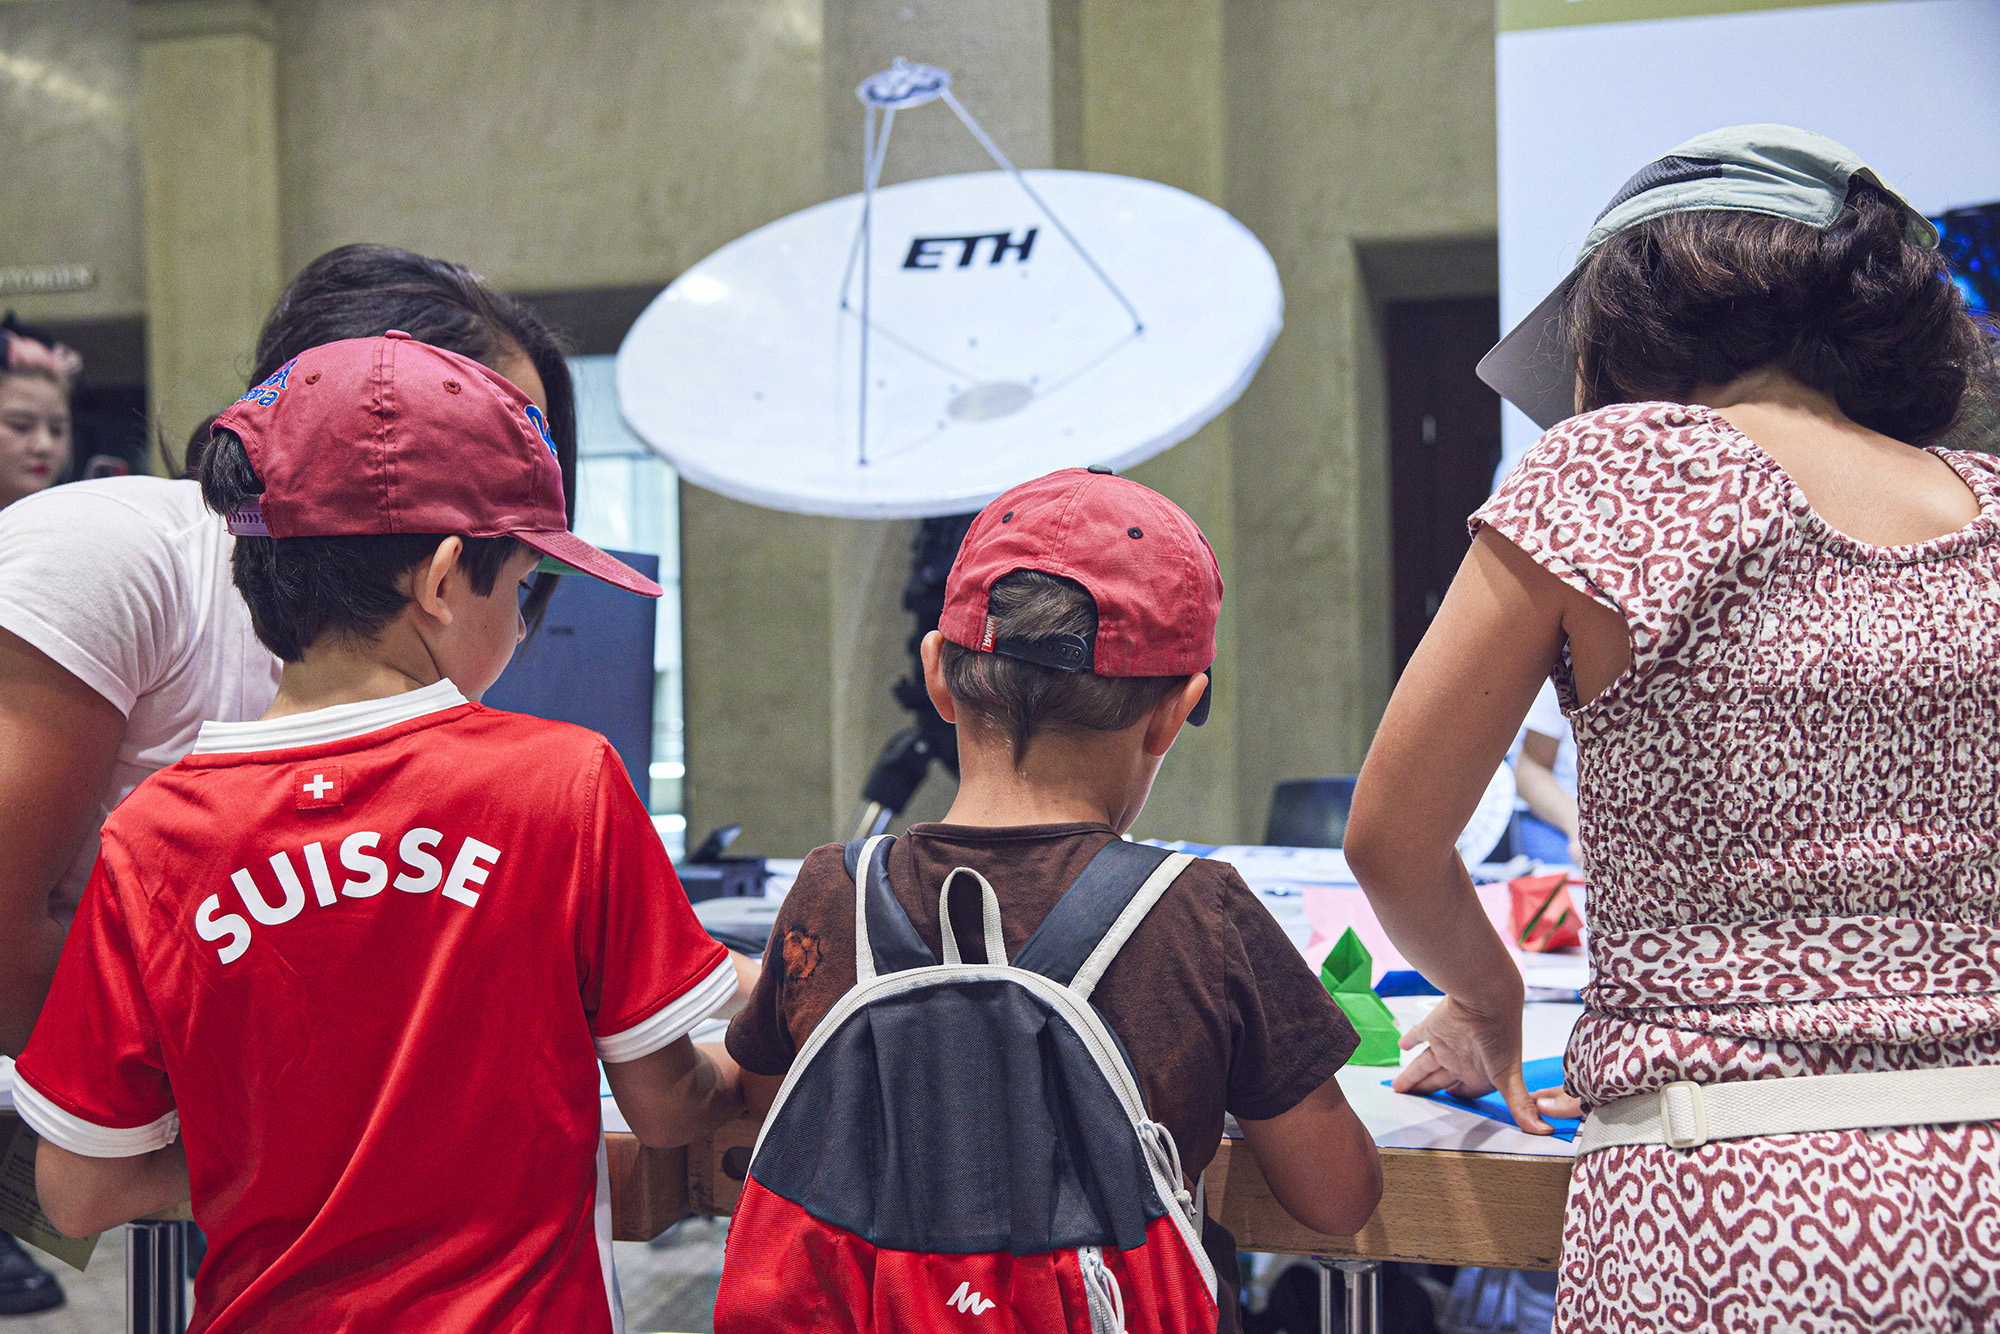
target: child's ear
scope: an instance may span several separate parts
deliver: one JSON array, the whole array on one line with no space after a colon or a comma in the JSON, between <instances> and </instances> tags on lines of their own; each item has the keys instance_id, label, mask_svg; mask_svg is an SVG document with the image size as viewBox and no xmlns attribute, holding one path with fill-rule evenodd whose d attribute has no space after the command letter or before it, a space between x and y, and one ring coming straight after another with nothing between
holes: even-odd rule
<instances>
[{"instance_id":1,"label":"child's ear","mask_svg":"<svg viewBox=\"0 0 2000 1334\"><path fill-rule=\"evenodd\" d=\"M940 632L933 630L926 635L920 646L926 691L942 718L948 723L956 723L956 706L946 687L942 662L942 647L945 642Z\"/></svg>"},{"instance_id":2,"label":"child's ear","mask_svg":"<svg viewBox=\"0 0 2000 1334\"><path fill-rule=\"evenodd\" d=\"M423 611L441 624L447 625L452 622L453 613L445 597L451 580L462 577L460 562L463 551L463 542L457 535L446 536L428 560L413 569L408 595Z\"/></svg>"},{"instance_id":3,"label":"child's ear","mask_svg":"<svg viewBox=\"0 0 2000 1334\"><path fill-rule=\"evenodd\" d=\"M1179 688L1169 693L1157 703L1148 718L1144 739L1145 752L1156 758L1163 757L1173 745L1188 717L1199 703L1209 684L1207 673L1195 673Z\"/></svg>"}]
</instances>

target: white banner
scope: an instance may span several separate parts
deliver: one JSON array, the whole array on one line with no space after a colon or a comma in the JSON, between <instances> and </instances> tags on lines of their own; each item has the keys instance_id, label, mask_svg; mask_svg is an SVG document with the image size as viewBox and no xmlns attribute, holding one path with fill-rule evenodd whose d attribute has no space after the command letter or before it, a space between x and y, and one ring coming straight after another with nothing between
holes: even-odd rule
<instances>
[{"instance_id":1,"label":"white banner","mask_svg":"<svg viewBox=\"0 0 2000 1334\"><path fill-rule=\"evenodd\" d=\"M1743 123L1780 122L1823 133L1849 146L1928 215L2000 199L2000 4L1993 0L1888 0L1750 9L1728 0L1571 0L1565 7L1501 0L1498 45L1498 95L1501 325L1505 330L1529 312L1568 272L1595 217L1624 182L1646 162L1702 131ZM1505 409L1502 475L1540 432L1511 405ZM1681 11L1675 17L1619 18L1623 13Z\"/></svg>"}]
</instances>

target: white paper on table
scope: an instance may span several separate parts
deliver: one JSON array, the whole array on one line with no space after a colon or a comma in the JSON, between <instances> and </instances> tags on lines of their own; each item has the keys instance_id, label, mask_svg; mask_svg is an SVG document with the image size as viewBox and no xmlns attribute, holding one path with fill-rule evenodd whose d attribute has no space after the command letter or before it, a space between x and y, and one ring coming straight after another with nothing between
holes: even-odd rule
<instances>
[{"instance_id":1,"label":"white paper on table","mask_svg":"<svg viewBox=\"0 0 2000 1334\"><path fill-rule=\"evenodd\" d=\"M752 939L768 939L782 906L782 899L750 896L722 896L703 900L694 904L695 916L705 929Z\"/></svg>"},{"instance_id":2,"label":"white paper on table","mask_svg":"<svg viewBox=\"0 0 2000 1334\"><path fill-rule=\"evenodd\" d=\"M1209 859L1226 862L1235 868L1299 948L1309 965L1316 970L1345 930L1351 926L1373 958L1373 981L1379 982L1386 973L1412 967L1382 929L1340 850L1229 844L1205 854ZM1581 955L1523 955L1513 943L1511 891L1504 882L1474 886L1483 910L1521 968L1529 986L1578 991L1588 980L1588 961ZM1572 885L1572 898L1581 913L1583 890Z\"/></svg>"},{"instance_id":3,"label":"white paper on table","mask_svg":"<svg viewBox=\"0 0 2000 1334\"><path fill-rule=\"evenodd\" d=\"M1558 952L1537 954L1521 953L1516 956L1527 986L1567 991L1580 991L1588 985L1590 974L1587 952Z\"/></svg>"},{"instance_id":4,"label":"white paper on table","mask_svg":"<svg viewBox=\"0 0 2000 1334\"><path fill-rule=\"evenodd\" d=\"M1396 1093L1385 1085L1397 1073L1394 1067L1349 1065L1337 1074L1344 1094L1379 1147L1475 1151L1570 1158L1575 1156L1575 1143L1550 1136L1536 1136L1488 1116L1415 1095ZM1526 1061L1561 1055L1583 1007L1573 1004L1531 1004L1525 1008L1523 1027L1523 1054ZM1394 997L1386 1001L1400 1029L1407 1031L1437 1004L1437 997ZM1406 1064L1416 1053L1405 1052L1401 1063Z\"/></svg>"},{"instance_id":5,"label":"white paper on table","mask_svg":"<svg viewBox=\"0 0 2000 1334\"><path fill-rule=\"evenodd\" d=\"M781 901L795 882L803 863L801 859L767 858L763 898L774 902Z\"/></svg>"},{"instance_id":6,"label":"white paper on table","mask_svg":"<svg viewBox=\"0 0 2000 1334\"><path fill-rule=\"evenodd\" d=\"M1298 848L1252 845L1230 845L1216 848L1207 858L1231 864L1253 889L1269 885L1358 885L1342 850L1326 848Z\"/></svg>"},{"instance_id":7,"label":"white paper on table","mask_svg":"<svg viewBox=\"0 0 2000 1334\"><path fill-rule=\"evenodd\" d=\"M0 1110L10 1111L14 1108L13 1093L14 1060L10 1057L0 1055Z\"/></svg>"}]
</instances>

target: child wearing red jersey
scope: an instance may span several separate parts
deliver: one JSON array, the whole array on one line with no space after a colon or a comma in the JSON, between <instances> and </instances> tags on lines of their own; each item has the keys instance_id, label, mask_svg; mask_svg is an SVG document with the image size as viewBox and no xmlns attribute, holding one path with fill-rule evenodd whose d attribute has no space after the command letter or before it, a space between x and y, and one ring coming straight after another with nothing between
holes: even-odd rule
<instances>
[{"instance_id":1,"label":"child wearing red jersey","mask_svg":"<svg viewBox=\"0 0 2000 1334\"><path fill-rule=\"evenodd\" d=\"M102 852L14 1086L18 1111L42 1137L37 1178L45 1212L78 1235L190 1199L210 1245L196 1282L194 1330L620 1330L599 1119L598 1061L635 1133L656 1147L684 1143L741 1109L734 1063L694 1049L686 1034L737 992L737 970L697 923L617 755L593 732L478 706L524 633L515 592L544 556L647 596L658 587L567 532L560 477L537 403L478 362L393 334L312 348L222 414L203 466L204 494L239 536L232 562L260 639L286 661L277 700L258 722L204 725L192 754L143 783L105 824Z\"/></svg>"}]
</instances>

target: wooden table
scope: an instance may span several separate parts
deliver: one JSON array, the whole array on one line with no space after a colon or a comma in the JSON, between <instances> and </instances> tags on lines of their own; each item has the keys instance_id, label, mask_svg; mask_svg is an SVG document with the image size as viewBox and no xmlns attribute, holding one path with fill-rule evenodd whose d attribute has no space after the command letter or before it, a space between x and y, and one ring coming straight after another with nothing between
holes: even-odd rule
<instances>
[{"instance_id":1,"label":"wooden table","mask_svg":"<svg viewBox=\"0 0 2000 1334\"><path fill-rule=\"evenodd\" d=\"M1207 1174L1207 1207L1244 1250L1351 1258L1551 1270L1556 1267L1571 1159L1510 1154L1388 1148L1381 1151L1385 1191L1376 1213L1361 1233L1347 1238L1318 1233L1298 1223L1279 1206L1253 1156L1241 1141L1224 1140ZM608 1134L614 1236L621 1240L648 1240L687 1216L731 1214L740 1191L758 1124L745 1118L685 1150L647 1150L631 1134Z\"/></svg>"}]
</instances>

